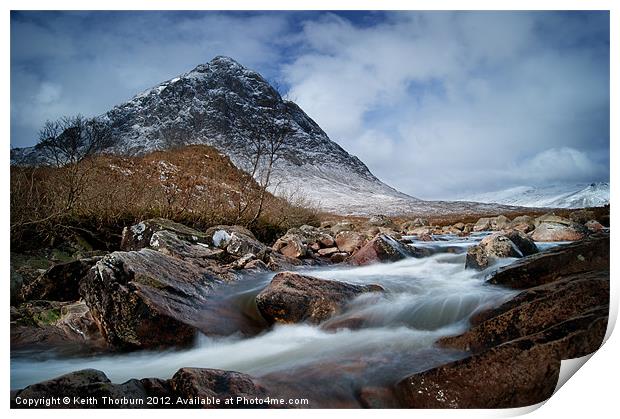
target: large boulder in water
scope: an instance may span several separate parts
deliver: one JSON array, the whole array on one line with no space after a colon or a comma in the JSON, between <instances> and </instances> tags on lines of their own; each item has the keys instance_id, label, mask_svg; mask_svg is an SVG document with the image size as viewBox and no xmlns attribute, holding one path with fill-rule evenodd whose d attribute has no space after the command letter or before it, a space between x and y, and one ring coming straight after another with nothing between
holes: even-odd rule
<instances>
[{"instance_id":1,"label":"large boulder in water","mask_svg":"<svg viewBox=\"0 0 620 419\"><path fill-rule=\"evenodd\" d=\"M495 233L486 237L477 245L470 247L467 252L465 268L485 269L497 259L510 257L514 258L518 258L538 252L536 245L524 233L517 231L513 231L508 233Z\"/></svg>"},{"instance_id":2,"label":"large boulder in water","mask_svg":"<svg viewBox=\"0 0 620 419\"><path fill-rule=\"evenodd\" d=\"M382 287L374 284L368 285L357 285L336 281L326 280L298 274L291 272L283 272L276 275L268 286L256 296L257 307L265 319L271 323L297 323L306 321L317 324L343 311L349 301L364 293L384 291Z\"/></svg>"},{"instance_id":3,"label":"large boulder in water","mask_svg":"<svg viewBox=\"0 0 620 419\"><path fill-rule=\"evenodd\" d=\"M609 259L610 249L609 234L600 234L591 236L584 240L564 245L558 246L542 252L522 258L508 266L499 269L487 282L516 289L524 289L556 281L565 275L593 270L609 270Z\"/></svg>"},{"instance_id":4,"label":"large boulder in water","mask_svg":"<svg viewBox=\"0 0 620 419\"><path fill-rule=\"evenodd\" d=\"M106 256L92 268L82 282L80 292L107 341L115 346L129 349L142 348L149 348L188 344L192 342L198 330L208 333L208 326L201 321L201 311L212 289L221 279L210 270L190 262L165 255L151 249L143 249L139 251L125 252L115 252Z\"/></svg>"},{"instance_id":5,"label":"large boulder in water","mask_svg":"<svg viewBox=\"0 0 620 419\"><path fill-rule=\"evenodd\" d=\"M381 262L393 262L415 256L413 249L407 245L402 243L391 237L383 234L379 234L360 249L352 256L350 263L357 265L366 265Z\"/></svg>"}]
</instances>

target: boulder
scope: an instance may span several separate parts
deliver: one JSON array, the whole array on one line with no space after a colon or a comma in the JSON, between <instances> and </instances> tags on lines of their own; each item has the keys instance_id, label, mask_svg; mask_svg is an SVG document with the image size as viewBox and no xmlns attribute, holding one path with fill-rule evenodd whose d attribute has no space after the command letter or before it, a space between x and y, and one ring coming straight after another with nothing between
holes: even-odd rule
<instances>
[{"instance_id":1,"label":"boulder","mask_svg":"<svg viewBox=\"0 0 620 419\"><path fill-rule=\"evenodd\" d=\"M11 404L12 408L27 407L22 403L29 400L54 399L59 401L49 406L42 405L43 408L94 408L117 407L104 404L104 398L120 399L125 398L136 402L120 406L126 408L146 408L146 399L149 395L140 381L133 379L121 384L113 384L103 372L91 369L77 371L46 381L28 386L22 390L17 391L11 398ZM78 403L80 399L90 399L90 403L86 404ZM68 398L69 403L65 404L62 399Z\"/></svg>"},{"instance_id":2,"label":"boulder","mask_svg":"<svg viewBox=\"0 0 620 419\"><path fill-rule=\"evenodd\" d=\"M495 233L486 237L477 245L470 247L467 252L465 267L482 270L486 268L497 259L509 257L518 258L531 254L536 253L538 250L535 244L523 233L516 231L508 233Z\"/></svg>"},{"instance_id":3,"label":"boulder","mask_svg":"<svg viewBox=\"0 0 620 419\"><path fill-rule=\"evenodd\" d=\"M393 223L392 219L384 215L373 215L368 219L367 224L367 225L371 226L384 227L392 225Z\"/></svg>"},{"instance_id":4,"label":"boulder","mask_svg":"<svg viewBox=\"0 0 620 419\"><path fill-rule=\"evenodd\" d=\"M575 222L575 223L584 224L590 220L592 220L596 219L596 215L593 210L582 209L580 210L574 211L569 214L569 220Z\"/></svg>"},{"instance_id":5,"label":"boulder","mask_svg":"<svg viewBox=\"0 0 620 419\"><path fill-rule=\"evenodd\" d=\"M241 257L249 253L256 255L266 252L267 246L250 236L237 232L233 232L231 235L226 247L226 253L235 257Z\"/></svg>"},{"instance_id":6,"label":"boulder","mask_svg":"<svg viewBox=\"0 0 620 419\"><path fill-rule=\"evenodd\" d=\"M480 218L474 225L472 230L475 232L486 231L491 230L491 220L492 219L484 217L486 218Z\"/></svg>"},{"instance_id":7,"label":"boulder","mask_svg":"<svg viewBox=\"0 0 620 419\"><path fill-rule=\"evenodd\" d=\"M321 256L328 257L334 254L339 252L339 249L336 247L329 247L331 248L326 248L318 250L318 254Z\"/></svg>"},{"instance_id":8,"label":"boulder","mask_svg":"<svg viewBox=\"0 0 620 419\"><path fill-rule=\"evenodd\" d=\"M579 224L568 221L568 223L551 221L541 221L530 235L533 240L541 242L556 241L575 241L580 240L587 236L588 232L588 229Z\"/></svg>"},{"instance_id":9,"label":"boulder","mask_svg":"<svg viewBox=\"0 0 620 419\"><path fill-rule=\"evenodd\" d=\"M297 234L287 234L286 235L277 240L274 244L272 248L273 250L291 258L300 258L306 256L307 252L307 246L301 236Z\"/></svg>"},{"instance_id":10,"label":"boulder","mask_svg":"<svg viewBox=\"0 0 620 419\"><path fill-rule=\"evenodd\" d=\"M11 348L23 350L54 350L69 354L76 354L89 353L104 350L107 346L88 308L84 302L31 301L23 304L18 307L11 307Z\"/></svg>"},{"instance_id":11,"label":"boulder","mask_svg":"<svg viewBox=\"0 0 620 419\"><path fill-rule=\"evenodd\" d=\"M463 350L478 352L518 338L538 333L564 322L584 316L594 315L593 320L607 315L609 307L609 271L590 271L590 272L568 275L561 280L528 289L496 308L486 310L475 315L470 319L472 326L468 331L458 336L440 339L440 345ZM597 350L598 346L591 350Z\"/></svg>"},{"instance_id":12,"label":"boulder","mask_svg":"<svg viewBox=\"0 0 620 419\"><path fill-rule=\"evenodd\" d=\"M408 221L404 222L401 226L401 231L405 232L410 231L418 227L430 226L429 225L429 221L427 219L421 218L415 218L415 219Z\"/></svg>"},{"instance_id":13,"label":"boulder","mask_svg":"<svg viewBox=\"0 0 620 419\"><path fill-rule=\"evenodd\" d=\"M532 217L525 215L521 216L516 216L510 223L508 227L509 229L520 231L524 233L528 233L534 230L535 226Z\"/></svg>"},{"instance_id":14,"label":"boulder","mask_svg":"<svg viewBox=\"0 0 620 419\"><path fill-rule=\"evenodd\" d=\"M487 282L516 289L522 289L529 288L555 281L566 275L594 270L609 270L609 234L600 234L591 236L585 240L555 247L539 253L525 257L505 267L499 269Z\"/></svg>"},{"instance_id":15,"label":"boulder","mask_svg":"<svg viewBox=\"0 0 620 419\"><path fill-rule=\"evenodd\" d=\"M66 301L74 301L79 299L79 283L83 277L87 274L90 269L102 257L92 257L54 265L48 269L31 282L25 284L22 288L22 295L24 300L43 300Z\"/></svg>"},{"instance_id":16,"label":"boulder","mask_svg":"<svg viewBox=\"0 0 620 419\"><path fill-rule=\"evenodd\" d=\"M497 231L502 230L506 228L510 225L510 220L506 217L504 215L500 215L495 217L490 218L490 225L491 229Z\"/></svg>"},{"instance_id":17,"label":"boulder","mask_svg":"<svg viewBox=\"0 0 620 419\"><path fill-rule=\"evenodd\" d=\"M364 235L360 233L352 231L342 231L336 235L335 241L337 246L340 251L349 253L350 254L354 252L360 248L364 245L366 239Z\"/></svg>"},{"instance_id":18,"label":"boulder","mask_svg":"<svg viewBox=\"0 0 620 419\"><path fill-rule=\"evenodd\" d=\"M425 226L421 226L419 227L415 227L406 231L407 236L408 235L414 235L421 236L434 234L434 229L431 227Z\"/></svg>"},{"instance_id":19,"label":"boulder","mask_svg":"<svg viewBox=\"0 0 620 419\"><path fill-rule=\"evenodd\" d=\"M153 348L177 345L184 345L192 343L198 329L208 334L208 325L202 324L200 314L213 287L223 281L210 270L195 264L162 254L152 249L143 249L139 251L125 252L115 252L106 256L93 267L81 283L80 292L106 340L114 346L128 349Z\"/></svg>"},{"instance_id":20,"label":"boulder","mask_svg":"<svg viewBox=\"0 0 620 419\"><path fill-rule=\"evenodd\" d=\"M255 378L238 372L213 369L195 368L181 368L174 375L170 381L172 389L176 396L189 400L196 398L206 401L210 399L210 404L206 404L201 407L211 408L237 407L241 408L254 407L270 407L264 404L250 405L236 404L237 397L243 397L248 399L263 398L269 396L267 389L258 383ZM233 398L233 405L226 405L224 400Z\"/></svg>"},{"instance_id":21,"label":"boulder","mask_svg":"<svg viewBox=\"0 0 620 419\"><path fill-rule=\"evenodd\" d=\"M393 262L410 257L414 257L413 249L409 246L400 242L389 236L381 234L370 241L360 249L354 253L351 259L351 263L357 265L365 265L382 262Z\"/></svg>"},{"instance_id":22,"label":"boulder","mask_svg":"<svg viewBox=\"0 0 620 419\"><path fill-rule=\"evenodd\" d=\"M601 232L604 230L604 226L597 221L593 220L589 220L591 221L587 221L584 225L589 231L594 233Z\"/></svg>"},{"instance_id":23,"label":"boulder","mask_svg":"<svg viewBox=\"0 0 620 419\"><path fill-rule=\"evenodd\" d=\"M257 306L262 316L270 323L294 323L307 322L318 324L343 311L349 301L364 293L373 292L382 292L383 288L378 285L357 285L321 279L289 272L283 272L276 275L267 287L257 295L256 300Z\"/></svg>"},{"instance_id":24,"label":"boulder","mask_svg":"<svg viewBox=\"0 0 620 419\"><path fill-rule=\"evenodd\" d=\"M157 251L166 255L176 257L182 259L192 259L196 260L203 259L222 259L225 255L225 250L203 243L193 243L179 238L177 234L168 230L161 230L152 234L149 247Z\"/></svg>"},{"instance_id":25,"label":"boulder","mask_svg":"<svg viewBox=\"0 0 620 419\"><path fill-rule=\"evenodd\" d=\"M333 225L330 230L335 235L336 235L341 232L351 231L355 229L355 225L353 223L346 221L342 221Z\"/></svg>"},{"instance_id":26,"label":"boulder","mask_svg":"<svg viewBox=\"0 0 620 419\"><path fill-rule=\"evenodd\" d=\"M349 254L345 252L340 252L340 251L336 253L335 253L330 256L330 262L333 263L341 263L346 261L349 256Z\"/></svg>"},{"instance_id":27,"label":"boulder","mask_svg":"<svg viewBox=\"0 0 620 419\"><path fill-rule=\"evenodd\" d=\"M156 218L143 221L133 226L123 228L122 237L120 248L125 251L136 250L149 247L152 236L155 232L165 230L175 233L177 237L184 241L188 241L192 243L203 242L207 242L208 238L207 234L198 231L181 224L162 218Z\"/></svg>"},{"instance_id":28,"label":"boulder","mask_svg":"<svg viewBox=\"0 0 620 419\"><path fill-rule=\"evenodd\" d=\"M551 212L538 217L534 219L534 223L535 227L545 222L559 224L568 226L573 222L566 218L557 215Z\"/></svg>"}]
</instances>

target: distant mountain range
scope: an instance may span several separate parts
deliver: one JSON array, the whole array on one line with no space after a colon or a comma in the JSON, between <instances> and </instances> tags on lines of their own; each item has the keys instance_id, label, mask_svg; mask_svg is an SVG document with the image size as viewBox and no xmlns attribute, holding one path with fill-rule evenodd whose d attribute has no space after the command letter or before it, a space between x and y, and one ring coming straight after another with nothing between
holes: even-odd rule
<instances>
[{"instance_id":1,"label":"distant mountain range","mask_svg":"<svg viewBox=\"0 0 620 419\"><path fill-rule=\"evenodd\" d=\"M251 153L256 134L251 131L255 121L260 121L262 127L272 131L283 124L287 125L285 145L277 152L279 156L269 191L277 195L303 197L326 211L347 215L385 214L390 215L412 214L426 216L461 214L497 213L516 209L494 203L426 201L405 194L387 185L372 174L364 163L338 145L296 104L283 98L260 74L245 67L229 57L218 56L211 61L138 94L128 101L115 107L97 118L110 126L115 143L103 152L119 155L136 156L186 145L201 144L213 146L243 170L252 174L252 163L246 158ZM43 157L35 147L11 150L11 164L38 164ZM524 205L519 201L509 202L489 196L482 202L498 202L511 205Z\"/></svg>"},{"instance_id":2,"label":"distant mountain range","mask_svg":"<svg viewBox=\"0 0 620 419\"><path fill-rule=\"evenodd\" d=\"M528 207L573 208L598 207L609 203L610 195L610 186L608 182L599 182L588 184L581 184L553 185L541 187L521 186L498 191L484 193L471 195L461 198L462 201L471 201Z\"/></svg>"}]
</instances>

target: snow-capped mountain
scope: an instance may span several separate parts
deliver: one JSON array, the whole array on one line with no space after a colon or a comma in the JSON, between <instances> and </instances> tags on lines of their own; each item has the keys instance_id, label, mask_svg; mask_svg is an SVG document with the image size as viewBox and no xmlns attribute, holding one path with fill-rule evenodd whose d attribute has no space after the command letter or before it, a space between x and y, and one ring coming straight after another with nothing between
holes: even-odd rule
<instances>
[{"instance_id":1,"label":"snow-capped mountain","mask_svg":"<svg viewBox=\"0 0 620 419\"><path fill-rule=\"evenodd\" d=\"M520 186L504 190L484 193L468 196L461 200L529 207L572 208L599 207L609 203L610 195L609 183L605 182L597 182L599 183L583 184L553 185L540 187Z\"/></svg>"},{"instance_id":2,"label":"snow-capped mountain","mask_svg":"<svg viewBox=\"0 0 620 419\"><path fill-rule=\"evenodd\" d=\"M288 197L300 196L312 201L323 209L334 213L363 215L380 213L387 214L415 213L421 214L486 212L496 210L497 205L456 202L435 202L423 201L400 192L378 180L357 157L351 155L330 139L322 129L297 104L286 100L258 73L246 68L231 58L219 56L208 63L199 65L191 71L160 84L137 95L127 102L119 105L99 118L111 127L116 143L105 152L124 155L138 155L188 144L205 144L213 146L232 160L234 164L252 174L252 160L247 158L255 148L253 127L257 121L268 128L287 124L286 140L279 151L270 191L278 195ZM40 157L34 148L12 149L11 158L13 163L32 164Z\"/></svg>"}]
</instances>

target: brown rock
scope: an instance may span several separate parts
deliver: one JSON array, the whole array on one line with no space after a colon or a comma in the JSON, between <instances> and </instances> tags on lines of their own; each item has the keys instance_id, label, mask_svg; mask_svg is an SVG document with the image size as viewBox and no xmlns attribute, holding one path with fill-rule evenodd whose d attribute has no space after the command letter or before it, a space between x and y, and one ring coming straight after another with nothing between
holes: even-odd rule
<instances>
[{"instance_id":1,"label":"brown rock","mask_svg":"<svg viewBox=\"0 0 620 419\"><path fill-rule=\"evenodd\" d=\"M477 245L470 247L467 252L466 262L465 267L482 270L489 266L495 259L508 257L519 258L526 254L531 254L538 251L534 243L524 234L520 232L514 231L509 233L495 233L486 237Z\"/></svg>"},{"instance_id":2,"label":"brown rock","mask_svg":"<svg viewBox=\"0 0 620 419\"><path fill-rule=\"evenodd\" d=\"M569 219L575 223L584 224L590 220L594 220L596 218L596 214L593 211L585 209L581 209L581 210L574 211L569 214Z\"/></svg>"},{"instance_id":3,"label":"brown rock","mask_svg":"<svg viewBox=\"0 0 620 419\"><path fill-rule=\"evenodd\" d=\"M566 275L593 270L609 270L609 234L594 235L585 240L556 247L543 252L525 257L505 267L499 269L488 281L493 284L501 285L517 289L529 288L555 281Z\"/></svg>"},{"instance_id":4,"label":"brown rock","mask_svg":"<svg viewBox=\"0 0 620 419\"><path fill-rule=\"evenodd\" d=\"M300 258L306 255L307 251L307 246L303 242L303 238L296 234L287 234L276 241L272 248L273 250L291 258Z\"/></svg>"},{"instance_id":5,"label":"brown rock","mask_svg":"<svg viewBox=\"0 0 620 419\"><path fill-rule=\"evenodd\" d=\"M276 275L267 287L256 296L257 307L265 319L271 323L297 323L306 321L317 324L343 311L347 303L358 295L369 292L382 292L383 288L378 285L355 285L342 282L321 279L289 272L283 272Z\"/></svg>"},{"instance_id":6,"label":"brown rock","mask_svg":"<svg viewBox=\"0 0 620 419\"><path fill-rule=\"evenodd\" d=\"M354 254L351 259L351 263L358 265L365 265L382 262L393 262L404 259L408 257L413 257L414 253L410 246L403 244L391 237L386 235L380 234L370 241L355 253Z\"/></svg>"},{"instance_id":7,"label":"brown rock","mask_svg":"<svg viewBox=\"0 0 620 419\"><path fill-rule=\"evenodd\" d=\"M589 220L591 221L587 221L584 225L590 232L595 232L593 233L601 232L604 230L604 226L597 221L593 220Z\"/></svg>"},{"instance_id":8,"label":"brown rock","mask_svg":"<svg viewBox=\"0 0 620 419\"><path fill-rule=\"evenodd\" d=\"M144 248L149 247L152 236L155 232L165 230L175 233L180 239L194 243L201 241L206 242L208 239L206 234L190 228L181 224L162 218L154 218L139 223L130 227L125 227L122 232L121 249L126 251L133 250L138 250Z\"/></svg>"},{"instance_id":9,"label":"brown rock","mask_svg":"<svg viewBox=\"0 0 620 419\"><path fill-rule=\"evenodd\" d=\"M343 252L352 253L359 249L364 245L365 239L364 235L353 231L342 231L336 235L336 244L339 250Z\"/></svg>"},{"instance_id":10,"label":"brown rock","mask_svg":"<svg viewBox=\"0 0 620 419\"><path fill-rule=\"evenodd\" d=\"M318 250L318 254L321 256L330 256L334 254L339 252L338 248L336 247L329 247L331 248L326 248Z\"/></svg>"},{"instance_id":11,"label":"brown rock","mask_svg":"<svg viewBox=\"0 0 620 419\"><path fill-rule=\"evenodd\" d=\"M79 299L79 283L83 277L87 274L90 269L101 257L93 257L54 265L47 270L32 281L24 285L22 289L22 295L24 300L43 300L66 301L74 301Z\"/></svg>"},{"instance_id":12,"label":"brown rock","mask_svg":"<svg viewBox=\"0 0 620 419\"><path fill-rule=\"evenodd\" d=\"M149 248L138 251L128 252L115 252L105 257L92 268L82 282L80 292L107 341L111 344L124 348L150 348L192 343L197 330L208 333L208 326L201 322L200 313L212 288L222 280L206 268L162 254Z\"/></svg>"},{"instance_id":13,"label":"brown rock","mask_svg":"<svg viewBox=\"0 0 620 419\"><path fill-rule=\"evenodd\" d=\"M549 221L541 221L532 233L530 233L532 239L539 242L558 241L575 241L580 240L587 236L588 232L587 228L579 224L569 222L569 224Z\"/></svg>"}]
</instances>

